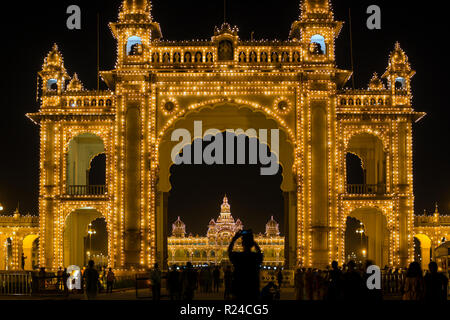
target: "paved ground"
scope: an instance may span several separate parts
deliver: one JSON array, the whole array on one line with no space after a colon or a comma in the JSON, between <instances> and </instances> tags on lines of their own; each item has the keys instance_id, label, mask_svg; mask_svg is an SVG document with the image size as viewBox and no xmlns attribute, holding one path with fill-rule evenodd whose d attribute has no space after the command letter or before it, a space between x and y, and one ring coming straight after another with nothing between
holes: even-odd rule
<instances>
[{"instance_id":1,"label":"paved ground","mask_svg":"<svg viewBox=\"0 0 450 320\"><path fill-rule=\"evenodd\" d=\"M116 291L111 294L102 293L97 296L97 300L146 300L150 299L151 293L149 289L140 289L138 293L138 297L136 297L136 292L133 288L128 290L124 290ZM67 299L72 300L86 300L85 296L82 294L70 294L68 298L61 296L0 296L0 300L63 300ZM217 293L196 293L194 299L195 300L223 300L224 295L222 289ZM295 298L294 288L283 288L281 292L281 300L294 300ZM166 290L162 290L162 300L169 300ZM397 300L400 298L396 296L392 296L388 297L385 297L385 300Z\"/></svg>"}]
</instances>

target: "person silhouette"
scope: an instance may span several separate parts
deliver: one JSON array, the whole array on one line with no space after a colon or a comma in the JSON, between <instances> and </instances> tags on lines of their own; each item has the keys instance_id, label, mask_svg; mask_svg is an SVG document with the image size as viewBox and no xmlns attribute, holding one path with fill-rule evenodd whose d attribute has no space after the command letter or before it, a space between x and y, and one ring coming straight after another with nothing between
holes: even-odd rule
<instances>
[{"instance_id":1,"label":"person silhouette","mask_svg":"<svg viewBox=\"0 0 450 320\"><path fill-rule=\"evenodd\" d=\"M363 299L364 288L364 284L363 279L360 272L356 268L356 263L352 260L348 262L348 268L347 272L343 275L343 287L344 299L350 301L355 301Z\"/></svg>"},{"instance_id":2,"label":"person silhouette","mask_svg":"<svg viewBox=\"0 0 450 320\"><path fill-rule=\"evenodd\" d=\"M227 265L227 266L224 272L224 298L225 300L229 300L231 298L232 292L232 285L233 273L230 265Z\"/></svg>"},{"instance_id":3,"label":"person silhouette","mask_svg":"<svg viewBox=\"0 0 450 320\"><path fill-rule=\"evenodd\" d=\"M443 274L438 272L438 267L436 262L433 261L428 264L429 269L429 273L426 274L424 278L425 288L425 300L439 302L447 300L447 294L448 278Z\"/></svg>"},{"instance_id":4,"label":"person silhouette","mask_svg":"<svg viewBox=\"0 0 450 320\"><path fill-rule=\"evenodd\" d=\"M415 261L409 265L403 285L403 293L402 300L420 300L423 298L424 288L424 284L422 270L420 264Z\"/></svg>"},{"instance_id":5,"label":"person silhouette","mask_svg":"<svg viewBox=\"0 0 450 320\"><path fill-rule=\"evenodd\" d=\"M183 290L183 299L187 301L192 301L194 298L194 293L197 288L197 284L198 280L196 271L193 267L191 262L187 262L182 274Z\"/></svg>"},{"instance_id":6,"label":"person silhouette","mask_svg":"<svg viewBox=\"0 0 450 320\"><path fill-rule=\"evenodd\" d=\"M213 276L214 292L219 292L220 282L220 270L218 266L215 266L214 270L213 271Z\"/></svg>"},{"instance_id":7,"label":"person silhouette","mask_svg":"<svg viewBox=\"0 0 450 320\"><path fill-rule=\"evenodd\" d=\"M328 300L333 301L339 300L341 296L342 286L342 271L339 269L337 261L333 261L331 266L331 270L329 272L329 277L328 292L327 294Z\"/></svg>"},{"instance_id":8,"label":"person silhouette","mask_svg":"<svg viewBox=\"0 0 450 320\"><path fill-rule=\"evenodd\" d=\"M21 258L21 264L22 270L25 270L25 261L27 258L22 251Z\"/></svg>"},{"instance_id":9,"label":"person silhouette","mask_svg":"<svg viewBox=\"0 0 450 320\"><path fill-rule=\"evenodd\" d=\"M95 269L94 264L95 264L93 260L89 260L88 264L88 268L84 271L84 276L86 280L86 293L87 297L89 300L94 299L96 298L98 290L98 286L99 274L97 270Z\"/></svg>"},{"instance_id":10,"label":"person silhouette","mask_svg":"<svg viewBox=\"0 0 450 320\"><path fill-rule=\"evenodd\" d=\"M152 286L152 298L155 302L160 300L161 290L161 282L162 274L158 264L156 263L155 263L153 268L150 273L150 278Z\"/></svg>"},{"instance_id":11,"label":"person silhouette","mask_svg":"<svg viewBox=\"0 0 450 320\"><path fill-rule=\"evenodd\" d=\"M243 231L238 231L234 236L228 248L228 253L230 261L234 265L233 282L232 286L234 297L238 300L257 300L259 297L260 286L259 279L259 273L261 265L263 261L263 255L259 246L254 240L253 234L251 230L245 230ZM243 252L233 252L235 242L242 237L242 242ZM254 246L256 252L251 251Z\"/></svg>"}]
</instances>

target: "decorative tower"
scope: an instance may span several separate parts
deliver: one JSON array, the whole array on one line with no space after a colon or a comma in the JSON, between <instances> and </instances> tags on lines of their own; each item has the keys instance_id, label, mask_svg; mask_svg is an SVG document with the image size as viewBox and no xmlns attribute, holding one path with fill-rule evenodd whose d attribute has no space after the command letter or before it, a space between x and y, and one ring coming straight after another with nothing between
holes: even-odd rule
<instances>
[{"instance_id":1,"label":"decorative tower","mask_svg":"<svg viewBox=\"0 0 450 320\"><path fill-rule=\"evenodd\" d=\"M230 207L229 202L228 204L228 199L225 194L223 201L223 202L221 206L221 211L219 216L217 220L217 223L235 223L234 219L231 214Z\"/></svg>"},{"instance_id":2,"label":"decorative tower","mask_svg":"<svg viewBox=\"0 0 450 320\"><path fill-rule=\"evenodd\" d=\"M172 236L175 237L184 238L186 234L186 228L185 224L181 221L180 217L178 216L177 220L172 224Z\"/></svg>"},{"instance_id":3,"label":"decorative tower","mask_svg":"<svg viewBox=\"0 0 450 320\"><path fill-rule=\"evenodd\" d=\"M41 71L38 73L42 80L42 91L43 95L60 95L64 90L65 82L69 77L64 66L63 58L61 54L58 49L58 45L54 44L52 49L44 60L44 63Z\"/></svg>"},{"instance_id":4,"label":"decorative tower","mask_svg":"<svg viewBox=\"0 0 450 320\"><path fill-rule=\"evenodd\" d=\"M343 23L334 20L334 17L330 2L329 0L306 0L301 3L301 9L300 20L294 22L291 28L290 37L292 40L300 42L303 50L305 62L309 62L322 63L326 62L330 63L335 61L335 40L338 36L341 30Z\"/></svg>"},{"instance_id":5,"label":"decorative tower","mask_svg":"<svg viewBox=\"0 0 450 320\"><path fill-rule=\"evenodd\" d=\"M381 78L386 78L388 82L388 89L390 89L394 98L393 102L394 106L399 105L411 105L411 78L415 75L415 71L411 69L410 63L408 62L408 58L404 51L401 48L398 42L395 45L394 51L390 53L388 68Z\"/></svg>"},{"instance_id":6,"label":"decorative tower","mask_svg":"<svg viewBox=\"0 0 450 320\"><path fill-rule=\"evenodd\" d=\"M279 224L275 221L273 216L271 216L271 218L266 225L266 230L265 235L268 237L275 237L279 235L280 234L279 229Z\"/></svg>"},{"instance_id":7,"label":"decorative tower","mask_svg":"<svg viewBox=\"0 0 450 320\"><path fill-rule=\"evenodd\" d=\"M152 21L151 12L151 2L148 0L124 0L120 9L118 22L110 23L110 27L117 42L117 60L116 67L123 67L127 65L131 66L137 63L141 63L150 62L150 51L148 49L152 40L160 39L162 36L159 24Z\"/></svg>"},{"instance_id":8,"label":"decorative tower","mask_svg":"<svg viewBox=\"0 0 450 320\"><path fill-rule=\"evenodd\" d=\"M237 47L239 39L238 32L239 31L236 26L232 27L227 23L223 23L220 28L218 27L215 28L214 35L212 38L212 42L217 46L217 61L222 62L233 62L235 59L237 54L235 48Z\"/></svg>"}]
</instances>

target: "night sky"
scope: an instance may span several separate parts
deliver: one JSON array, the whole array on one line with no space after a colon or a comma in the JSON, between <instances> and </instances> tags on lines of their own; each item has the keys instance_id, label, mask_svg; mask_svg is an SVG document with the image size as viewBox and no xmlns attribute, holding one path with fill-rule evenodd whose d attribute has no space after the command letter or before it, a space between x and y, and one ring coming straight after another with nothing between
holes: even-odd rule
<instances>
[{"instance_id":1,"label":"night sky","mask_svg":"<svg viewBox=\"0 0 450 320\"><path fill-rule=\"evenodd\" d=\"M97 12L101 15L101 71L114 68L116 50L115 43L107 23L116 20L120 1L59 1L9 2L9 8L5 7L0 21L2 41L0 143L0 201L8 212L12 212L20 201L21 212L38 214L39 144L39 129L24 114L37 111L36 92L36 75L52 45L56 42L63 54L66 67L70 75L77 72L85 87L91 89L96 88L96 38ZM365 88L374 71L381 75L387 66L389 54L398 40L408 56L412 66L417 72L412 82L415 110L427 112L427 116L414 127L415 212L432 211L437 200L443 212L450 212L448 121L447 80L448 57L444 42L448 35L448 19L438 5L428 8L421 2L399 0L395 1L353 1L335 0L334 4L335 18L346 22L337 43L337 63L339 68L350 69L348 7L352 9L356 88ZM173 192L170 197L169 222L178 215L183 216L190 232L204 234L210 218L217 217L223 194L228 193L234 216L241 218L246 225L259 233L271 215L282 221L283 201L280 186L280 176L261 178L257 173L259 168L221 166L209 168L198 166L189 168L177 167L172 169ZM164 38L171 40L210 39L215 26L223 23L223 0L170 1L154 0L153 5L153 17L161 26ZM232 25L238 25L241 39L249 39L253 30L255 39L287 39L291 24L299 17L299 0L283 0L266 2L259 0L228 0L227 19ZM82 30L73 31L66 29L66 7L76 3L82 8ZM382 30L374 31L366 29L366 8L374 3L382 8Z\"/></svg>"}]
</instances>

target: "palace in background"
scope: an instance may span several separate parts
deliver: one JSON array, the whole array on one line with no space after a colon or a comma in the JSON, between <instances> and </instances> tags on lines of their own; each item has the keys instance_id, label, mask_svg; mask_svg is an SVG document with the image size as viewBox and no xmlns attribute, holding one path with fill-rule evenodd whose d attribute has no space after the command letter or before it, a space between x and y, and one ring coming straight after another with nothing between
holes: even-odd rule
<instances>
[{"instance_id":1,"label":"palace in background","mask_svg":"<svg viewBox=\"0 0 450 320\"><path fill-rule=\"evenodd\" d=\"M147 0L123 0L117 21L109 24L116 43L117 60L114 69L100 73L109 90L86 90L75 73L68 73L59 47L55 44L45 59L39 75L39 110L27 115L40 129L39 227L33 235L39 235L39 265L51 270L73 264L82 265L85 258L84 242L93 219L106 220L108 236L108 264L116 270L136 270L149 268L156 262L165 267L177 258L175 242L189 242L192 237L169 237L167 211L169 206L171 153L178 141L171 141L172 131L181 128L188 129L193 137L194 120L202 120L204 130L215 128L219 130L240 129L248 136L255 136L255 129L280 129L278 160L283 169L281 187L284 198L284 253L279 252L280 244L276 246L274 260L283 258L287 269L299 266L324 268L334 260L345 263L346 218L353 217L363 222L368 240L367 257L380 266L403 267L414 259L414 238L418 239L422 250L422 262L425 266L430 258L429 252L449 237L448 218L436 214L431 217L414 217L413 164L413 124L425 115L413 109L411 83L415 73L399 42L394 45L381 78L375 73L365 89L349 89L347 84L353 73L336 66L335 43L344 23L335 20L330 0L301 0L301 14L292 25L289 38L281 40L248 40L240 37L238 28L225 23L213 31L209 40L175 41L163 39L161 27L151 15L151 3ZM0 220L2 237L12 249L12 268L17 268L25 237L20 228L36 228L32 218L8 218ZM361 175L358 181L351 180L348 172L352 157L358 159ZM97 180L91 171L103 164L104 180ZM221 252L206 251L206 259ZM201 240L210 245L208 237ZM270 241L267 235L259 239Z\"/></svg>"},{"instance_id":2,"label":"palace in background","mask_svg":"<svg viewBox=\"0 0 450 320\"><path fill-rule=\"evenodd\" d=\"M230 205L226 196L225 196L222 203L220 213L217 220L211 219L208 226L206 236L194 236L190 234L186 237L186 227L179 217L172 225L172 234L168 239L168 261L169 265L185 265L188 261L196 265L210 264L221 265L228 263L228 247L232 238L238 230L243 230L244 226L240 219L235 220L231 214ZM260 233L255 235L255 241L260 247L264 255L264 260L263 264L269 266L280 266L284 265L284 237L280 236L279 226L272 216L266 225L265 234ZM238 242L235 249L239 250Z\"/></svg>"}]
</instances>

